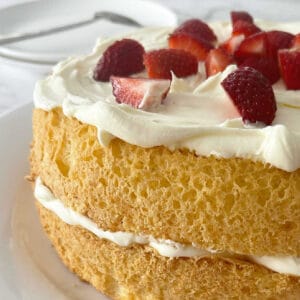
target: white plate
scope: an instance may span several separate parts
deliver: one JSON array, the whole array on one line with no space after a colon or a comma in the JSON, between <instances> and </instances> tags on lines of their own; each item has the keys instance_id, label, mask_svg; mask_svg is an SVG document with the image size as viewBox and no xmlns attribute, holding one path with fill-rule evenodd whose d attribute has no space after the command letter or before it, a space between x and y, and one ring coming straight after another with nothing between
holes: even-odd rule
<instances>
[{"instance_id":1,"label":"white plate","mask_svg":"<svg viewBox=\"0 0 300 300\"><path fill-rule=\"evenodd\" d=\"M19 33L58 26L90 18L97 11L111 11L126 15L134 19L145 26L174 26L177 22L176 16L173 12L161 5L153 2L142 0L111 0L107 1L95 0L45 0L26 3L17 5L0 10L0 37L12 33ZM54 63L70 55L81 54L90 52L96 40L99 36L108 36L130 31L137 28L121 25L116 25L104 20L100 20L90 25L56 34L29 40L6 45L0 46L0 55L14 59L44 63Z\"/></svg>"},{"instance_id":2,"label":"white plate","mask_svg":"<svg viewBox=\"0 0 300 300\"><path fill-rule=\"evenodd\" d=\"M88 284L82 282L65 267L59 259L46 237L39 223L37 213L34 206L34 200L30 184L23 179L29 173L28 158L29 149L31 138L31 121L32 105L28 104L0 117L0 143L1 147L0 166L0 189L1 193L0 206L0 298L7 300L51 300L55 299L90 300L102 300L107 299Z\"/></svg>"}]
</instances>

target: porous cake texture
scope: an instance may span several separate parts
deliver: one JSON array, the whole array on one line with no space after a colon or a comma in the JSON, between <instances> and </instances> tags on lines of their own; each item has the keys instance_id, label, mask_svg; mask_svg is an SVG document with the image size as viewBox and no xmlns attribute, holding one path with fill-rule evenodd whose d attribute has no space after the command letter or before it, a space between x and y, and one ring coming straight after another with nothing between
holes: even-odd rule
<instances>
[{"instance_id":1,"label":"porous cake texture","mask_svg":"<svg viewBox=\"0 0 300 300\"><path fill-rule=\"evenodd\" d=\"M137 245L126 248L118 246L111 242L96 237L91 233L80 227L67 225L51 212L37 203L42 224L48 236L64 263L83 280L90 282L96 288L114 299L127 300L144 300L165 299L180 300L205 299L209 300L224 299L279 299L299 299L300 289L300 282L299 278L273 272L259 265L236 259L226 259L215 256L200 259L194 258L178 258L172 259L160 256L150 247Z\"/></svg>"},{"instance_id":2,"label":"porous cake texture","mask_svg":"<svg viewBox=\"0 0 300 300\"><path fill-rule=\"evenodd\" d=\"M48 112L35 108L33 115L33 141L31 151L31 177L33 181L38 177L65 206L89 218L101 229L113 232L120 231L148 235L206 249L218 250L240 256L224 256L212 253L206 257L165 257L149 246L134 244L126 248L96 236L82 227L69 225L37 202L38 209L43 227L65 265L82 279L90 283L96 288L114 299L300 299L300 278L275 272L248 260L243 255L293 256L299 258L300 216L300 171L286 172L260 162L235 158L229 159L198 156L186 150L171 151L164 147L144 148L129 144L116 138L105 148L98 143L96 128L64 115L60 108Z\"/></svg>"},{"instance_id":3,"label":"porous cake texture","mask_svg":"<svg viewBox=\"0 0 300 300\"><path fill-rule=\"evenodd\" d=\"M227 251L240 254L300 257L300 169L293 172L286 172L262 163L240 158L225 159L197 156L190 152L182 150L170 151L164 147L144 148L127 143L115 138L108 147L103 147L98 143L96 128L82 123L75 119L64 116L60 108L49 112L36 109L33 116L33 126L34 136L31 153L32 177L40 176L44 184L68 207L89 218L104 230L147 234L159 238L167 239L186 244L194 243L200 248Z\"/></svg>"}]
</instances>

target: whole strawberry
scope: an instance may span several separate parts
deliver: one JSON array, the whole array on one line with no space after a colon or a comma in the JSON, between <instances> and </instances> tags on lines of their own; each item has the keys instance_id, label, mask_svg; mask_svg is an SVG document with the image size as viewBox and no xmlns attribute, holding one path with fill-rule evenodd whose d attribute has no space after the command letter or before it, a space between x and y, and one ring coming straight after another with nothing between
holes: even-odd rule
<instances>
[{"instance_id":1,"label":"whole strawberry","mask_svg":"<svg viewBox=\"0 0 300 300\"><path fill-rule=\"evenodd\" d=\"M142 45L136 41L131 39L122 39L121 41L117 41L110 46L106 50L103 54L94 70L93 78L97 81L109 81L110 76L114 75L117 76L126 76L131 75L135 73L141 72L144 68L143 61L143 55L145 51Z\"/></svg>"},{"instance_id":2,"label":"whole strawberry","mask_svg":"<svg viewBox=\"0 0 300 300\"><path fill-rule=\"evenodd\" d=\"M193 74L196 74L198 70L198 62L195 56L183 50L177 49L158 49L160 50L155 50L145 53L144 58L144 64L146 68L149 78L162 79L171 79L172 75L171 74L172 71L177 77L186 77Z\"/></svg>"},{"instance_id":3,"label":"whole strawberry","mask_svg":"<svg viewBox=\"0 0 300 300\"><path fill-rule=\"evenodd\" d=\"M258 71L250 67L242 67L231 73L221 82L221 84L242 116L244 122L249 122L253 123L258 122L262 122L267 125L271 124L275 117L275 113L277 108L274 93L270 82Z\"/></svg>"}]
</instances>

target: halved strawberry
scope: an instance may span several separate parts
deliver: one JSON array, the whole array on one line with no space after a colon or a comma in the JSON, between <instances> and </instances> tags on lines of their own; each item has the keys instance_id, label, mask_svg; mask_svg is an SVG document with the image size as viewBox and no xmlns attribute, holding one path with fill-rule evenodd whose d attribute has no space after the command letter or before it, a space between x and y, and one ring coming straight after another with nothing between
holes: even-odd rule
<instances>
[{"instance_id":1,"label":"halved strawberry","mask_svg":"<svg viewBox=\"0 0 300 300\"><path fill-rule=\"evenodd\" d=\"M298 90L300 89L300 49L284 49L279 51L278 55L279 59L279 64L282 76L284 81L287 88L287 89Z\"/></svg>"},{"instance_id":2,"label":"halved strawberry","mask_svg":"<svg viewBox=\"0 0 300 300\"><path fill-rule=\"evenodd\" d=\"M169 47L173 49L179 49L184 50L194 55L197 59L197 60L201 61L205 60L207 55L210 50L214 48L210 42L204 39L198 37L198 35L189 33L182 32L178 31L180 32L175 32L171 34L168 40Z\"/></svg>"},{"instance_id":3,"label":"halved strawberry","mask_svg":"<svg viewBox=\"0 0 300 300\"><path fill-rule=\"evenodd\" d=\"M137 78L121 77L111 76L110 80L112 84L113 89L113 93L115 97L117 102L127 104L133 106L134 108L138 108L146 110L157 106L161 104L163 99L165 99L169 90L170 86L170 80L160 80L141 78Z\"/></svg>"},{"instance_id":4,"label":"halved strawberry","mask_svg":"<svg viewBox=\"0 0 300 300\"><path fill-rule=\"evenodd\" d=\"M143 55L145 51L142 45L136 41L131 39L124 39L114 43L106 49L96 66L94 70L93 78L97 81L109 81L110 76L114 75L121 76L127 76L136 73L140 72L144 69L143 60Z\"/></svg>"},{"instance_id":5,"label":"halved strawberry","mask_svg":"<svg viewBox=\"0 0 300 300\"><path fill-rule=\"evenodd\" d=\"M234 62L232 56L227 54L225 51L220 48L216 48L218 49L212 49L209 53L205 61L206 76L208 77L213 75L219 72L222 72L226 67Z\"/></svg>"},{"instance_id":6,"label":"halved strawberry","mask_svg":"<svg viewBox=\"0 0 300 300\"><path fill-rule=\"evenodd\" d=\"M242 116L244 122L249 122L253 123L258 122L262 122L267 125L271 124L275 117L275 113L277 108L274 93L271 85L267 79L258 71L250 67L242 67L229 74L221 83L221 84Z\"/></svg>"},{"instance_id":7,"label":"halved strawberry","mask_svg":"<svg viewBox=\"0 0 300 300\"><path fill-rule=\"evenodd\" d=\"M267 39L267 48L268 54L269 56L275 58L277 61L278 50L281 49L290 48L292 45L293 40L295 36L294 35L287 32L281 31L268 31L267 33L266 31Z\"/></svg>"},{"instance_id":8,"label":"halved strawberry","mask_svg":"<svg viewBox=\"0 0 300 300\"><path fill-rule=\"evenodd\" d=\"M230 16L231 14L231 20L232 24L233 24L238 21L240 20L245 21L249 23L253 23L253 18L248 12L242 11L231 11Z\"/></svg>"},{"instance_id":9,"label":"halved strawberry","mask_svg":"<svg viewBox=\"0 0 300 300\"><path fill-rule=\"evenodd\" d=\"M171 71L178 77L186 77L190 75L198 73L198 62L195 56L183 50L177 49L160 49L148 52L144 54L144 64L148 73L149 78L164 79L171 79Z\"/></svg>"},{"instance_id":10,"label":"halved strawberry","mask_svg":"<svg viewBox=\"0 0 300 300\"><path fill-rule=\"evenodd\" d=\"M250 57L246 59L245 59L242 64L239 65L239 67L251 67L262 73L270 82L272 84L273 84L279 80L280 76L280 72L277 61L272 58L266 57Z\"/></svg>"},{"instance_id":11,"label":"halved strawberry","mask_svg":"<svg viewBox=\"0 0 300 300\"><path fill-rule=\"evenodd\" d=\"M267 52L267 34L264 32L260 32L258 33L250 36L243 40L239 46L236 50L234 54L235 59L240 63L247 58L255 56L257 57L261 57L266 56Z\"/></svg>"},{"instance_id":12,"label":"halved strawberry","mask_svg":"<svg viewBox=\"0 0 300 300\"><path fill-rule=\"evenodd\" d=\"M254 24L247 21L241 20L236 20L238 21L234 22L232 31L232 35L239 35L243 34L246 37L262 31L261 29Z\"/></svg>"},{"instance_id":13,"label":"halved strawberry","mask_svg":"<svg viewBox=\"0 0 300 300\"><path fill-rule=\"evenodd\" d=\"M227 40L220 45L219 48L221 48L229 54L233 55L241 43L245 38L243 34L239 35L232 36Z\"/></svg>"},{"instance_id":14,"label":"halved strawberry","mask_svg":"<svg viewBox=\"0 0 300 300\"><path fill-rule=\"evenodd\" d=\"M217 38L213 31L207 24L202 21L198 19L190 19L182 23L178 28L177 27L173 33L180 33L178 32L189 34L197 38L207 41L212 44L214 44L217 40Z\"/></svg>"},{"instance_id":15,"label":"halved strawberry","mask_svg":"<svg viewBox=\"0 0 300 300\"><path fill-rule=\"evenodd\" d=\"M295 36L292 42L292 48L295 48L299 49L300 47L300 33L296 35Z\"/></svg>"}]
</instances>

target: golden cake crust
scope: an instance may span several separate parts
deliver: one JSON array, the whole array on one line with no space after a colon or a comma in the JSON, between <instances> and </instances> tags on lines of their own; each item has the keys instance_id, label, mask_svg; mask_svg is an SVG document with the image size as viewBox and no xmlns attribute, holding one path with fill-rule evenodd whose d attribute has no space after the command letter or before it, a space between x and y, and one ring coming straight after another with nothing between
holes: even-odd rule
<instances>
[{"instance_id":1,"label":"golden cake crust","mask_svg":"<svg viewBox=\"0 0 300 300\"><path fill-rule=\"evenodd\" d=\"M149 247L136 245L128 248L118 246L108 241L98 238L91 233L77 226L71 226L63 222L55 215L37 203L41 222L48 236L64 263L83 280L91 283L94 287L115 299L139 299L143 300L152 299L177 300L186 299L215 299L300 299L300 278L285 275L273 272L259 265L240 260L211 257L201 259L189 258L168 259L159 255Z\"/></svg>"},{"instance_id":2,"label":"golden cake crust","mask_svg":"<svg viewBox=\"0 0 300 300\"><path fill-rule=\"evenodd\" d=\"M164 147L143 148L129 144L115 138L108 147L101 147L97 139L97 131L95 127L84 124L73 118L68 118L58 109L46 112L35 108L33 116L33 141L31 153L32 178L40 176L42 180L65 205L90 218L102 229L146 234L187 244L194 242L201 248L208 248L231 251L236 253L256 255L283 255L300 257L300 170L293 172L286 172L262 163L244 159L218 159L214 157L199 157L187 151L170 151Z\"/></svg>"}]
</instances>

